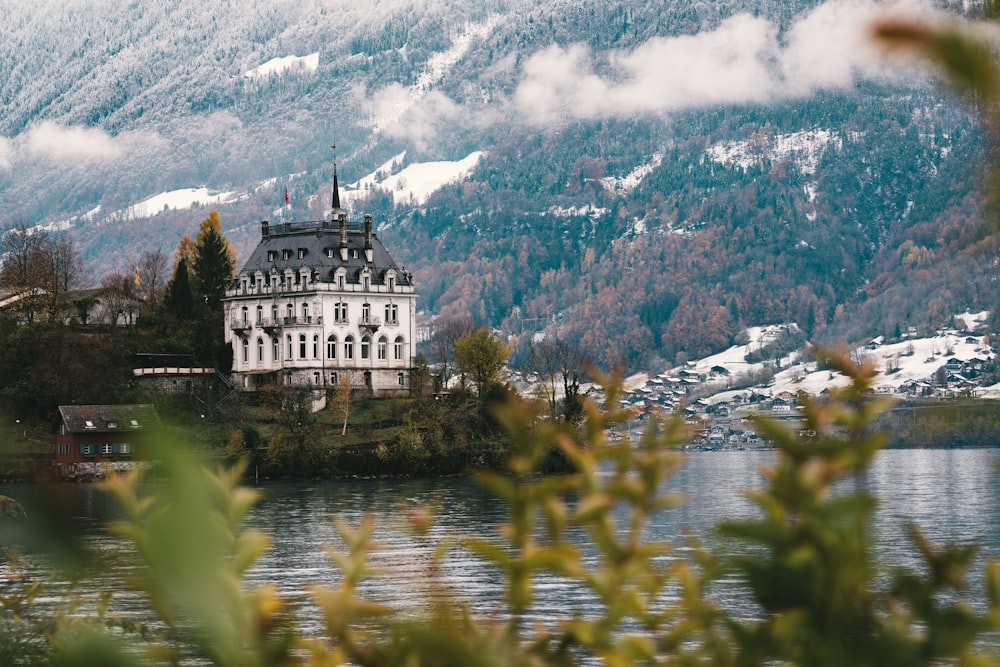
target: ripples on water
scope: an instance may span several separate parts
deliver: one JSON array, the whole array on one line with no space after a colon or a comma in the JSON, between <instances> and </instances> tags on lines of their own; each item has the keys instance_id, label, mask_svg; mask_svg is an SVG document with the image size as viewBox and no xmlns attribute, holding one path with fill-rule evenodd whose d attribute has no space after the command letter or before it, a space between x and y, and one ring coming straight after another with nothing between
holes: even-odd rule
<instances>
[{"instance_id":1,"label":"ripples on water","mask_svg":"<svg viewBox=\"0 0 1000 667\"><path fill-rule=\"evenodd\" d=\"M312 483L262 483L263 498L250 515L249 524L271 533L274 545L248 574L247 585L274 583L299 610L301 624L306 633L321 633L320 615L307 589L314 585L337 586L340 576L326 554L326 547L342 548L330 517L335 514L356 526L367 512L376 516L375 539L380 547L369 558L384 574L365 582L360 595L382 602L409 618L423 613L429 600L465 599L478 617L502 616L503 580L491 567L455 545L438 572L433 569L432 554L441 539L457 543L467 537L495 537L506 518L505 507L470 479L449 478L434 480L342 480ZM989 450L888 450L880 453L866 476L857 482L866 485L881 501L873 528L876 556L881 562L914 567L919 563L902 527L906 521L916 522L936 544L950 540L981 543L982 552L974 567L973 597L980 588L984 556L1000 557L1000 493L995 454ZM687 503L654 516L648 537L683 547L683 534L691 533L712 542L711 526L725 519L755 516L755 508L744 498L743 490L762 486L759 468L773 461L773 451L691 453L678 473L669 480L665 491L687 495ZM59 488L93 546L112 552L118 543L97 528L115 514L112 502L92 486L68 486ZM579 586L548 576L538 581L534 618L548 620L577 612L586 615L594 603ZM441 507L436 525L426 538L414 538L404 527L403 508L427 503ZM755 613L738 581L723 581L713 591L720 601L743 616ZM6 487L0 493L29 498L38 489ZM116 594L116 601L127 606L140 604L133 596Z\"/></svg>"}]
</instances>

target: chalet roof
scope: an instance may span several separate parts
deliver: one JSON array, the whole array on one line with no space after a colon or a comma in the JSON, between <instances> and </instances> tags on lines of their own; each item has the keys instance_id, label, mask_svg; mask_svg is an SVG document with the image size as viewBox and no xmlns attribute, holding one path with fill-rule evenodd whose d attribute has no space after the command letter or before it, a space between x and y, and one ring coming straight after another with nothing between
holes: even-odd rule
<instances>
[{"instance_id":1,"label":"chalet roof","mask_svg":"<svg viewBox=\"0 0 1000 667\"><path fill-rule=\"evenodd\" d=\"M133 404L129 405L77 405L59 406L60 417L68 432L72 433L95 432L116 432L141 430L160 423L155 407L151 404Z\"/></svg>"}]
</instances>

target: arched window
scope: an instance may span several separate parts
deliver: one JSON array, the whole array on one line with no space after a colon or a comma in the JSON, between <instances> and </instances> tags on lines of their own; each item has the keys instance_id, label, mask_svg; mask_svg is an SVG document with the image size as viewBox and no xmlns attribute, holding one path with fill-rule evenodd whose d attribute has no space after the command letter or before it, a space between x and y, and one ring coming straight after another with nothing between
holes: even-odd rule
<instances>
[{"instance_id":1,"label":"arched window","mask_svg":"<svg viewBox=\"0 0 1000 667\"><path fill-rule=\"evenodd\" d=\"M337 337L334 335L330 335L327 340L326 355L328 359L336 359L337 355Z\"/></svg>"},{"instance_id":2,"label":"arched window","mask_svg":"<svg viewBox=\"0 0 1000 667\"><path fill-rule=\"evenodd\" d=\"M278 337L272 337L272 361L277 363L280 359L279 341Z\"/></svg>"},{"instance_id":3,"label":"arched window","mask_svg":"<svg viewBox=\"0 0 1000 667\"><path fill-rule=\"evenodd\" d=\"M258 337L256 342L257 354L257 361L260 363L264 362L264 342L262 338Z\"/></svg>"},{"instance_id":4,"label":"arched window","mask_svg":"<svg viewBox=\"0 0 1000 667\"><path fill-rule=\"evenodd\" d=\"M371 340L369 336L366 335L361 338L361 359L364 360L370 359L370 352Z\"/></svg>"},{"instance_id":5,"label":"arched window","mask_svg":"<svg viewBox=\"0 0 1000 667\"><path fill-rule=\"evenodd\" d=\"M377 358L380 360L385 360L387 357L387 344L388 342L386 336L382 336L378 339L377 348Z\"/></svg>"},{"instance_id":6,"label":"arched window","mask_svg":"<svg viewBox=\"0 0 1000 667\"><path fill-rule=\"evenodd\" d=\"M249 362L249 341L245 337L242 341L242 349L243 363L245 364Z\"/></svg>"},{"instance_id":7,"label":"arched window","mask_svg":"<svg viewBox=\"0 0 1000 667\"><path fill-rule=\"evenodd\" d=\"M345 336L344 345L344 356L345 360L353 360L354 346L354 339L352 335Z\"/></svg>"},{"instance_id":8,"label":"arched window","mask_svg":"<svg viewBox=\"0 0 1000 667\"><path fill-rule=\"evenodd\" d=\"M244 326L248 324L248 307L243 305L242 310L242 322Z\"/></svg>"},{"instance_id":9,"label":"arched window","mask_svg":"<svg viewBox=\"0 0 1000 667\"><path fill-rule=\"evenodd\" d=\"M259 326L263 320L263 305L256 305L256 322Z\"/></svg>"},{"instance_id":10,"label":"arched window","mask_svg":"<svg viewBox=\"0 0 1000 667\"><path fill-rule=\"evenodd\" d=\"M289 324L294 323L294 307L292 303L288 303L286 307L286 316L287 318L286 323Z\"/></svg>"},{"instance_id":11,"label":"arched window","mask_svg":"<svg viewBox=\"0 0 1000 667\"><path fill-rule=\"evenodd\" d=\"M306 341L306 334L299 334L299 358L304 360L307 356Z\"/></svg>"},{"instance_id":12,"label":"arched window","mask_svg":"<svg viewBox=\"0 0 1000 667\"><path fill-rule=\"evenodd\" d=\"M279 308L276 304L272 306L271 312L272 324L276 325L279 324Z\"/></svg>"},{"instance_id":13,"label":"arched window","mask_svg":"<svg viewBox=\"0 0 1000 667\"><path fill-rule=\"evenodd\" d=\"M319 358L319 336L314 334L312 342L312 356L315 360Z\"/></svg>"},{"instance_id":14,"label":"arched window","mask_svg":"<svg viewBox=\"0 0 1000 667\"><path fill-rule=\"evenodd\" d=\"M302 303L302 312L303 322L309 323L309 308L308 303Z\"/></svg>"},{"instance_id":15,"label":"arched window","mask_svg":"<svg viewBox=\"0 0 1000 667\"><path fill-rule=\"evenodd\" d=\"M394 342L394 359L399 360L403 359L404 345L404 340L402 336L397 336Z\"/></svg>"}]
</instances>

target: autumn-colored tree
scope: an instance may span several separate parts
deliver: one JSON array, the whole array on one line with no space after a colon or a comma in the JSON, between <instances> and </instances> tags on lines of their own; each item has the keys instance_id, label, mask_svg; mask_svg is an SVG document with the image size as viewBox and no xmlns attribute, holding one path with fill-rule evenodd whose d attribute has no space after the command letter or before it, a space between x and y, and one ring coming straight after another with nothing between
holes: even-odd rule
<instances>
[{"instance_id":1,"label":"autumn-colored tree","mask_svg":"<svg viewBox=\"0 0 1000 667\"><path fill-rule=\"evenodd\" d=\"M460 338L455 344L455 363L461 371L471 377L476 386L478 395L481 399L500 383L500 373L507 361L510 351L510 347L484 327L482 327Z\"/></svg>"},{"instance_id":2,"label":"autumn-colored tree","mask_svg":"<svg viewBox=\"0 0 1000 667\"><path fill-rule=\"evenodd\" d=\"M341 436L346 435L347 426L352 404L352 393L354 381L354 377L353 373L347 372L342 372L338 374L338 380L329 404L330 408L343 422Z\"/></svg>"}]
</instances>

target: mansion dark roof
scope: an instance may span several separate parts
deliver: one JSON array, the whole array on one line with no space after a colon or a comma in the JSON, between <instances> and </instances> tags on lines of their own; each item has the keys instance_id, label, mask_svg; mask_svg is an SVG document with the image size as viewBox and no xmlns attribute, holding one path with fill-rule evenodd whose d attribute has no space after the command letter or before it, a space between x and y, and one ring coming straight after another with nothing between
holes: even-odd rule
<instances>
[{"instance_id":1,"label":"mansion dark roof","mask_svg":"<svg viewBox=\"0 0 1000 667\"><path fill-rule=\"evenodd\" d=\"M154 406L150 404L133 404L131 405L81 405L59 406L60 417L68 433L83 433L87 432L102 433L136 431L159 424L159 418Z\"/></svg>"},{"instance_id":2,"label":"mansion dark roof","mask_svg":"<svg viewBox=\"0 0 1000 667\"><path fill-rule=\"evenodd\" d=\"M343 230L339 220L268 224L262 221L262 235L259 243L240 271L250 277L259 272L266 276L275 271L282 275L288 268L297 274L303 268L309 269L314 279L323 282L334 282L338 269L345 268L347 282L357 283L362 269L367 266L371 274L372 284L384 284L389 270L394 271L396 284L402 286L412 286L411 276L400 269L370 227L371 223L369 217L364 224L345 222ZM367 257L366 249L371 249L371 262ZM341 253L341 247L346 247L346 253Z\"/></svg>"}]
</instances>

